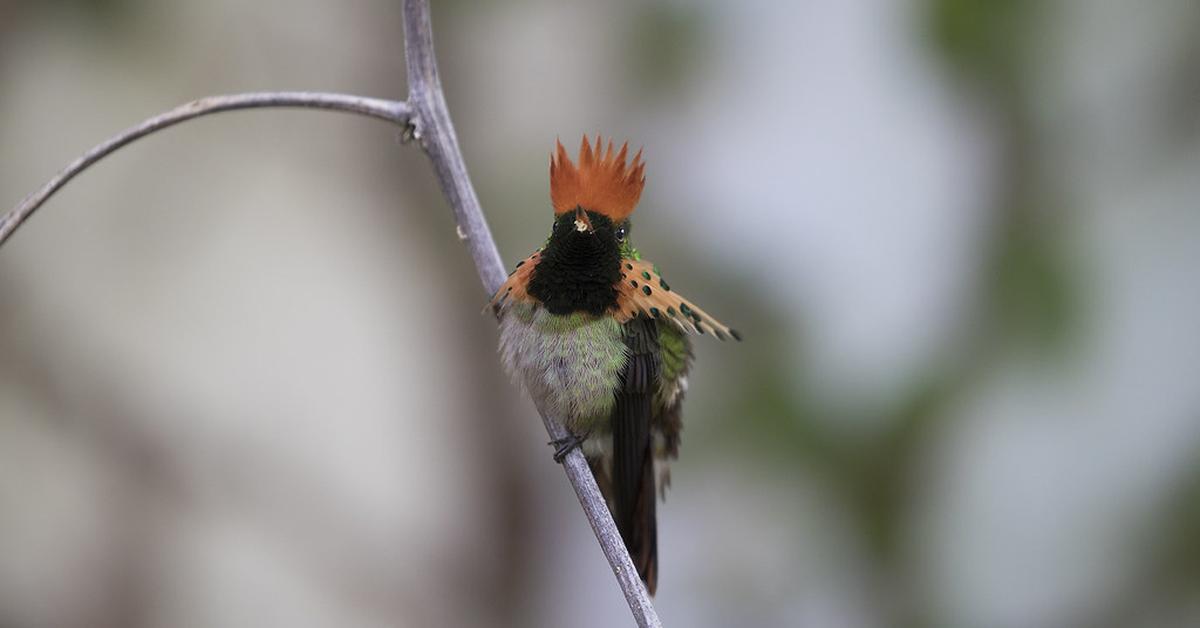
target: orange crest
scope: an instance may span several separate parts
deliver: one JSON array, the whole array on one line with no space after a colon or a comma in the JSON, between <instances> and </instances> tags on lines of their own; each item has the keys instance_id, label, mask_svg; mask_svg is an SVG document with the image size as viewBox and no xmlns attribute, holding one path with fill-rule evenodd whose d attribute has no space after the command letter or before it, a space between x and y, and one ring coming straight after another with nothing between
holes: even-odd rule
<instances>
[{"instance_id":1,"label":"orange crest","mask_svg":"<svg viewBox=\"0 0 1200 628\"><path fill-rule=\"evenodd\" d=\"M645 182L644 167L640 149L627 168L626 161L628 143L623 144L619 152L614 156L612 141L607 144L607 151L602 153L603 144L600 135L596 137L594 152L585 134L582 141L577 165L572 163L562 143L557 141L557 151L550 159L550 179L551 199L556 215L573 210L578 206L605 215L616 223L624 221L633 211L640 197Z\"/></svg>"}]
</instances>

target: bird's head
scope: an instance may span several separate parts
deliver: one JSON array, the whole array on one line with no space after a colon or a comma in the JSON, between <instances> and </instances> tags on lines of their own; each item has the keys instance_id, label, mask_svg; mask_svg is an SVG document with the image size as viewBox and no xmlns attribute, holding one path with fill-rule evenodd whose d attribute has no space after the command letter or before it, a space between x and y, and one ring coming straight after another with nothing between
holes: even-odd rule
<instances>
[{"instance_id":1,"label":"bird's head","mask_svg":"<svg viewBox=\"0 0 1200 628\"><path fill-rule=\"evenodd\" d=\"M557 142L556 151L550 158L550 186L555 215L554 229L550 237L583 248L608 248L614 246L624 252L628 249L629 219L640 197L645 182L644 167L640 150L627 166L628 143L623 144L619 151L614 154L614 144L609 140L606 151L601 137L597 135L594 150L586 135L582 140L577 164L572 162L561 142Z\"/></svg>"}]
</instances>

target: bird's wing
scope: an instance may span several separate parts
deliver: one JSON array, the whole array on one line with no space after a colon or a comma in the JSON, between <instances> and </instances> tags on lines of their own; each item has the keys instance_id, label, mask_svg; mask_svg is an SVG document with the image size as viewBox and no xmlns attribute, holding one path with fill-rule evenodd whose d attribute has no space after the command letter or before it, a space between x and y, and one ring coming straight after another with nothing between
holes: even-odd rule
<instances>
[{"instance_id":1,"label":"bird's wing","mask_svg":"<svg viewBox=\"0 0 1200 628\"><path fill-rule=\"evenodd\" d=\"M687 333L711 333L722 341L730 337L741 341L741 335L735 330L717 320L672 290L652 263L639 260L621 259L622 280L618 286L618 320L625 323L640 313L651 318L670 321Z\"/></svg>"},{"instance_id":2,"label":"bird's wing","mask_svg":"<svg viewBox=\"0 0 1200 628\"><path fill-rule=\"evenodd\" d=\"M495 315L499 316L507 305L512 302L532 301L533 297L528 294L527 288L534 269L541 258L541 251L540 249L523 260L517 263L515 268L508 278L497 290L488 304Z\"/></svg>"}]
</instances>

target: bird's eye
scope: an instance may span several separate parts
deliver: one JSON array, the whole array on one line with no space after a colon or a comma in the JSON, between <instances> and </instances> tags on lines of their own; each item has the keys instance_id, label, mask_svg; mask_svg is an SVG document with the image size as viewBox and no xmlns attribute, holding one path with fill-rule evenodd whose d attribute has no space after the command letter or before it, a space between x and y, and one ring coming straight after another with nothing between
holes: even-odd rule
<instances>
[{"instance_id":1,"label":"bird's eye","mask_svg":"<svg viewBox=\"0 0 1200 628\"><path fill-rule=\"evenodd\" d=\"M622 242L625 240L627 233L627 227L621 226L616 229L615 235L617 240Z\"/></svg>"}]
</instances>

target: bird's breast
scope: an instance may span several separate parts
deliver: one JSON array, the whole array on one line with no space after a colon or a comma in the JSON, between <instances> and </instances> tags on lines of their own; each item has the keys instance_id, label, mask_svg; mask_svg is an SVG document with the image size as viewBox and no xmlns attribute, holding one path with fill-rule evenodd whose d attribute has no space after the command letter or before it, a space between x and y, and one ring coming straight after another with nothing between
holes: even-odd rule
<instances>
[{"instance_id":1,"label":"bird's breast","mask_svg":"<svg viewBox=\"0 0 1200 628\"><path fill-rule=\"evenodd\" d=\"M509 372L520 379L543 410L562 420L575 431L597 428L610 414L620 373L627 359L620 323L608 316L593 316L585 313L553 314L534 304L515 304L503 313L500 323L500 353Z\"/></svg>"}]
</instances>

